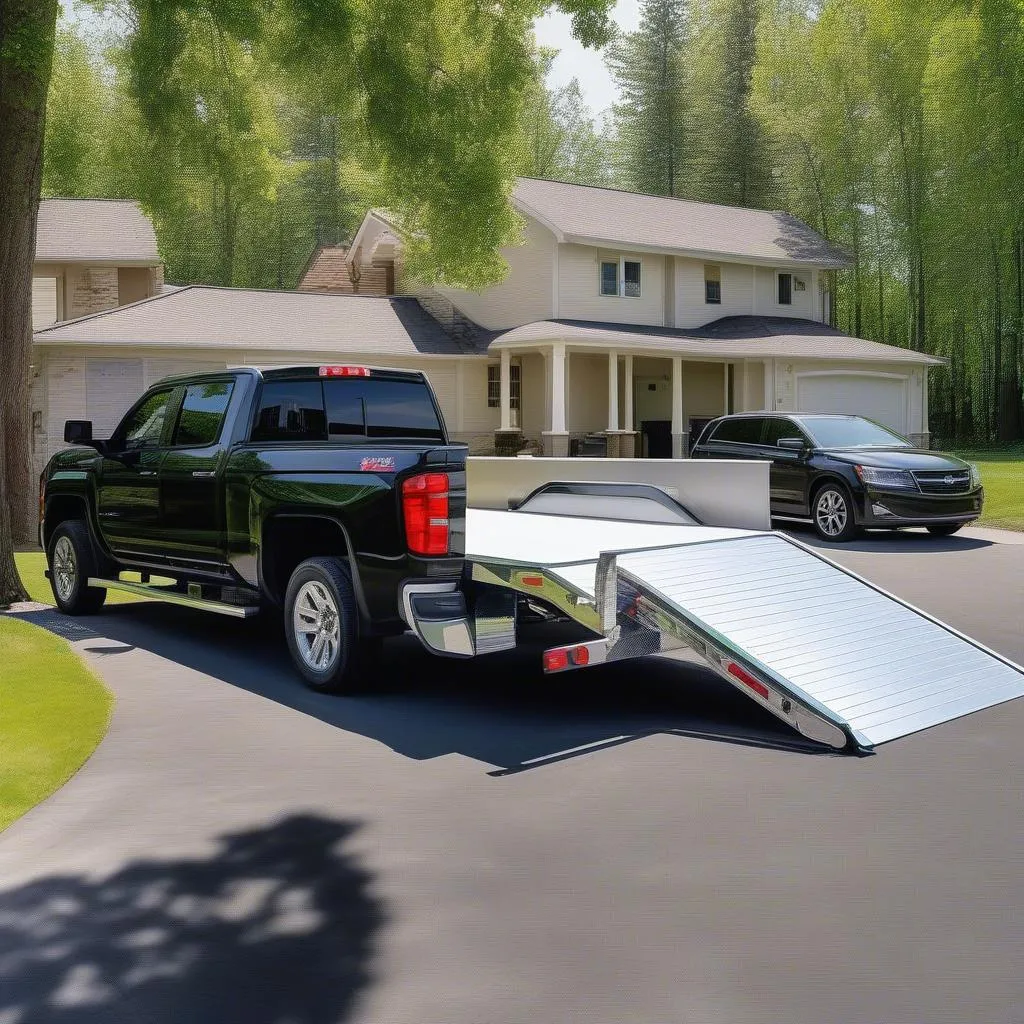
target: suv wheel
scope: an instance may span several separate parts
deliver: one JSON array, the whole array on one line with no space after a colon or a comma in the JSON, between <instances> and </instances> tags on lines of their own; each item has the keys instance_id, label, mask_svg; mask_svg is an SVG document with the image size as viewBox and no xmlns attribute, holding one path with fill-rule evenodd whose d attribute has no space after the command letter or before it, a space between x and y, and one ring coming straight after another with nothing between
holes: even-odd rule
<instances>
[{"instance_id":1,"label":"suv wheel","mask_svg":"<svg viewBox=\"0 0 1024 1024\"><path fill-rule=\"evenodd\" d=\"M317 557L302 562L292 574L287 589L284 609L286 638L294 663L310 687L321 692L349 692L359 688L364 649L359 639L358 611L349 568L342 559Z\"/></svg>"},{"instance_id":2,"label":"suv wheel","mask_svg":"<svg viewBox=\"0 0 1024 1024\"><path fill-rule=\"evenodd\" d=\"M813 507L813 520L816 531L822 539L832 542L845 542L855 537L859 531L854 520L852 502L847 491L839 485L830 483L822 487L815 496Z\"/></svg>"},{"instance_id":3,"label":"suv wheel","mask_svg":"<svg viewBox=\"0 0 1024 1024\"><path fill-rule=\"evenodd\" d=\"M106 589L87 586L88 578L98 576L98 564L87 524L78 520L69 520L59 525L50 539L47 555L51 589L57 606L64 613L74 615L90 614L98 611L105 601L107 593Z\"/></svg>"}]
</instances>

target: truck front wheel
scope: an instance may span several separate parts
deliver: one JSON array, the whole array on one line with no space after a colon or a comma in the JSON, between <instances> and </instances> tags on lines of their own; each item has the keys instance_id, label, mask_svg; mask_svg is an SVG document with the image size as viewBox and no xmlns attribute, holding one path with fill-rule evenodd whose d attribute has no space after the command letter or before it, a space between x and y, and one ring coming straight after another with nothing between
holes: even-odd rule
<instances>
[{"instance_id":1,"label":"truck front wheel","mask_svg":"<svg viewBox=\"0 0 1024 1024\"><path fill-rule=\"evenodd\" d=\"M302 562L292 574L287 589L284 609L286 638L295 665L310 687L321 692L351 692L361 687L360 670L364 668L363 646L360 642L357 604L348 566L342 559L315 556Z\"/></svg>"},{"instance_id":2,"label":"truck front wheel","mask_svg":"<svg viewBox=\"0 0 1024 1024\"><path fill-rule=\"evenodd\" d=\"M74 615L89 614L97 612L103 604L107 593L106 589L87 586L89 577L98 575L96 556L87 525L79 520L69 520L60 524L53 533L48 547L47 556L51 589L58 608L64 613Z\"/></svg>"}]
</instances>

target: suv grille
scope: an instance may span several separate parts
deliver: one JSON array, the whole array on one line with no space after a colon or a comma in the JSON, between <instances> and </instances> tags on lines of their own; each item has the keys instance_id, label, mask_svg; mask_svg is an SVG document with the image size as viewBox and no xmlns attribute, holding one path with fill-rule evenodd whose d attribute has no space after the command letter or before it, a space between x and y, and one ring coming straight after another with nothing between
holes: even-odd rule
<instances>
[{"instance_id":1,"label":"suv grille","mask_svg":"<svg viewBox=\"0 0 1024 1024\"><path fill-rule=\"evenodd\" d=\"M941 494L959 494L968 492L970 488L970 471L951 470L953 471L924 471L912 473L922 493Z\"/></svg>"}]
</instances>

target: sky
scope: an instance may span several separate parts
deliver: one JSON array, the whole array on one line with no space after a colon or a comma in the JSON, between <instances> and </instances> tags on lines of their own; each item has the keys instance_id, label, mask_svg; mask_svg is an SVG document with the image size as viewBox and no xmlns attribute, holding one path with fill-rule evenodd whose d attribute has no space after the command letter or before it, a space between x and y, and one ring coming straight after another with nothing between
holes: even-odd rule
<instances>
[{"instance_id":1,"label":"sky","mask_svg":"<svg viewBox=\"0 0 1024 1024\"><path fill-rule=\"evenodd\" d=\"M554 11L537 20L535 27L537 44L556 48L561 52L555 61L548 79L548 85L555 88L567 84L574 77L578 78L585 100L596 116L608 109L616 99L615 87L604 65L601 52L584 48L572 37L570 16ZM635 31L639 23L639 0L617 0L612 15L613 19L623 31Z\"/></svg>"}]
</instances>

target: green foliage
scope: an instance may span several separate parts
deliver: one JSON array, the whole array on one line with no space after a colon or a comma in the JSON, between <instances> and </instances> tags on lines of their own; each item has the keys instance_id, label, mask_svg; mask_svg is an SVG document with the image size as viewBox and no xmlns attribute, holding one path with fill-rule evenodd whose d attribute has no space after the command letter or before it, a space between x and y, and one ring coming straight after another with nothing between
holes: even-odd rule
<instances>
[{"instance_id":1,"label":"green foliage","mask_svg":"<svg viewBox=\"0 0 1024 1024\"><path fill-rule=\"evenodd\" d=\"M646 193L673 196L693 195L695 162L690 143L692 134L688 52L688 0L644 0L639 30L616 39L608 49L606 63L619 89L620 99L613 112L620 157L620 173L630 188Z\"/></svg>"}]
</instances>

